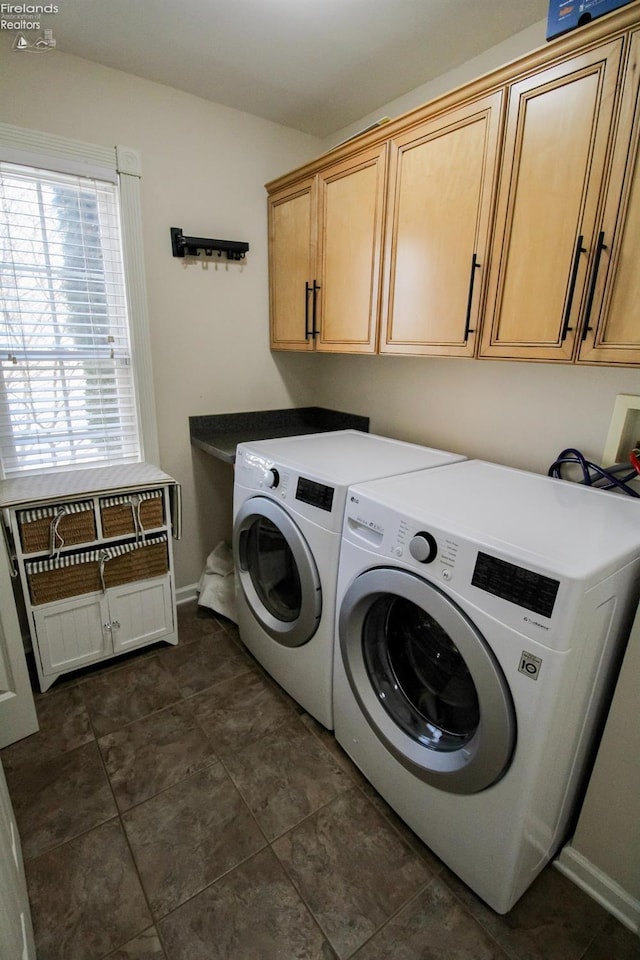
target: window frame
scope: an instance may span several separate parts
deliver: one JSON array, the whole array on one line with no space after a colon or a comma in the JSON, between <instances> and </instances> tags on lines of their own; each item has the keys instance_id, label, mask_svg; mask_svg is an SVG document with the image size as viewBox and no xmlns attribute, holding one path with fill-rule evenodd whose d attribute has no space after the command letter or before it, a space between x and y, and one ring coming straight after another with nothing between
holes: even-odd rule
<instances>
[{"instance_id":1,"label":"window frame","mask_svg":"<svg viewBox=\"0 0 640 960\"><path fill-rule=\"evenodd\" d=\"M32 167L112 181L118 185L126 295L129 320L132 363L140 438L140 454L142 462L159 463L159 451L144 262L140 180L142 175L141 156L135 148L119 146L108 148L52 134L43 133L0 122L0 160ZM49 470L40 468L21 475L45 474ZM5 478L0 460L0 479Z\"/></svg>"}]
</instances>

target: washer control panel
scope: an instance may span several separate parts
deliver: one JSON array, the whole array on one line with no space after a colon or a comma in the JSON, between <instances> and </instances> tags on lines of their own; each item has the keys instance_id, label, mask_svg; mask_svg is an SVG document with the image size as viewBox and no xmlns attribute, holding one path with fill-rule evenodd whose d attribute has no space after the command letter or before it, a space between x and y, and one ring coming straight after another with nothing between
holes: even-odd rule
<instances>
[{"instance_id":1,"label":"washer control panel","mask_svg":"<svg viewBox=\"0 0 640 960\"><path fill-rule=\"evenodd\" d=\"M422 568L433 564L432 571L446 581L452 580L452 572L457 560L460 547L458 542L438 532L437 535L427 529L418 529L408 521L403 518L394 529L396 535L391 537L390 555L398 559L403 558L408 559L407 555L419 563ZM383 533L383 528L378 525L378 529Z\"/></svg>"},{"instance_id":2,"label":"washer control panel","mask_svg":"<svg viewBox=\"0 0 640 960\"><path fill-rule=\"evenodd\" d=\"M416 507L413 515L405 513L393 487L391 502L383 502L372 483L373 494L356 486L351 489L347 500L343 530L343 555L349 565L355 559L357 565L363 564L363 553L354 553L350 545L368 552L367 562L372 566L399 565L463 598L503 624L511 626L534 641L559 650L566 641L566 632L561 630L562 622L555 616L563 583L558 577L540 569L520 554L505 555L504 544L492 543L488 536L481 544L476 538L460 535L442 526L436 507L431 514ZM526 675L533 678L533 670L530 664L525 668Z\"/></svg>"},{"instance_id":3,"label":"washer control panel","mask_svg":"<svg viewBox=\"0 0 640 960\"><path fill-rule=\"evenodd\" d=\"M551 618L560 584L558 580L533 571L479 551L471 582L473 586L508 601L543 617Z\"/></svg>"},{"instance_id":4,"label":"washer control panel","mask_svg":"<svg viewBox=\"0 0 640 960\"><path fill-rule=\"evenodd\" d=\"M439 532L434 533L429 530L417 528L410 520L401 519L386 526L381 521L380 511L371 511L369 504L360 505L360 499L355 495L351 495L347 508L344 530L345 537L367 542L382 554L395 559L402 559L409 562L415 561L422 568L429 567L432 573L447 581L452 579L460 548L459 542Z\"/></svg>"},{"instance_id":5,"label":"washer control panel","mask_svg":"<svg viewBox=\"0 0 640 960\"><path fill-rule=\"evenodd\" d=\"M438 552L438 547L435 539L433 535L426 531L420 531L411 538L409 545L409 551L412 557L421 563L428 564L434 561Z\"/></svg>"}]
</instances>

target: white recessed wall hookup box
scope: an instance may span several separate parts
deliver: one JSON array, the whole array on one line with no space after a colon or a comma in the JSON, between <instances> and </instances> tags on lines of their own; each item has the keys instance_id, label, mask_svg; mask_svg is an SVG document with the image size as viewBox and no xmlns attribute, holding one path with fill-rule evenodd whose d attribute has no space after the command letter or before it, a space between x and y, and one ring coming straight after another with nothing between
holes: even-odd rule
<instances>
[{"instance_id":1,"label":"white recessed wall hookup box","mask_svg":"<svg viewBox=\"0 0 640 960\"><path fill-rule=\"evenodd\" d=\"M630 451L640 445L640 396L622 394L617 396L603 455L603 462L605 466L628 460Z\"/></svg>"}]
</instances>

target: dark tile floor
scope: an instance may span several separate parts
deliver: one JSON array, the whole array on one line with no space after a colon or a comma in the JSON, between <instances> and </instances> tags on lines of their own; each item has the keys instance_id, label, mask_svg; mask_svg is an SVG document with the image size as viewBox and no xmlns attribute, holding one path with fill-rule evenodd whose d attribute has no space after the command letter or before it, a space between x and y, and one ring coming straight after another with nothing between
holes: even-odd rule
<instances>
[{"instance_id":1,"label":"dark tile floor","mask_svg":"<svg viewBox=\"0 0 640 960\"><path fill-rule=\"evenodd\" d=\"M488 909L406 828L357 771L329 734L296 706L262 671L243 649L234 625L191 603L180 608L180 644L176 648L162 645L57 682L46 694L36 696L41 732L1 752L22 839L39 960L483 960L640 960L640 941L550 866L506 918Z\"/></svg>"}]
</instances>

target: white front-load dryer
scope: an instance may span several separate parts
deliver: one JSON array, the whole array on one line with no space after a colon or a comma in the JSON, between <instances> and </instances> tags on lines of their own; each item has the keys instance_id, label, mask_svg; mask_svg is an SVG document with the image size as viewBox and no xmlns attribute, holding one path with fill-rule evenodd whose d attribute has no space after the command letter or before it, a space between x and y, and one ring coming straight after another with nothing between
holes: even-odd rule
<instances>
[{"instance_id":1,"label":"white front-load dryer","mask_svg":"<svg viewBox=\"0 0 640 960\"><path fill-rule=\"evenodd\" d=\"M640 572L640 504L633 499L478 461L469 461L427 471L352 486L347 497L337 592L337 648L334 664L335 737L387 802L447 865L499 914L508 911L563 842L583 786L583 780L638 597Z\"/></svg>"},{"instance_id":2,"label":"white front-load dryer","mask_svg":"<svg viewBox=\"0 0 640 960\"><path fill-rule=\"evenodd\" d=\"M235 563L238 623L241 640L275 680L311 715L328 728L333 729L332 686L336 582L343 515L348 485L362 480L441 466L462 459L459 455L354 430L324 433L239 443L235 461L233 550Z\"/></svg>"}]
</instances>

